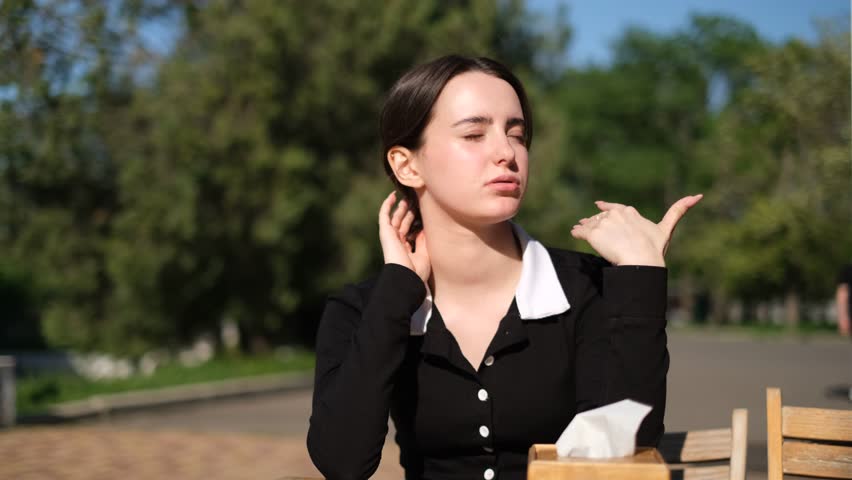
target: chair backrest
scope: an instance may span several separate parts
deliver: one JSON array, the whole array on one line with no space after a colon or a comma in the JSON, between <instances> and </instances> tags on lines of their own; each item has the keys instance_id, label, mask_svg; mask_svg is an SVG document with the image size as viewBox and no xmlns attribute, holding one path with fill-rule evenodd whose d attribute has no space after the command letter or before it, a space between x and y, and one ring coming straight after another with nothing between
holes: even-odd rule
<instances>
[{"instance_id":1,"label":"chair backrest","mask_svg":"<svg viewBox=\"0 0 852 480\"><path fill-rule=\"evenodd\" d=\"M782 480L784 474L820 477L852 479L852 410L841 410L782 406L781 389L769 387L766 392L767 404L767 426L768 480Z\"/></svg>"},{"instance_id":2,"label":"chair backrest","mask_svg":"<svg viewBox=\"0 0 852 480\"><path fill-rule=\"evenodd\" d=\"M732 426L728 428L666 433L660 443L659 450L670 468L672 480L689 480L693 479L710 480L744 480L746 467L748 416L747 409L735 409L732 414Z\"/></svg>"}]
</instances>

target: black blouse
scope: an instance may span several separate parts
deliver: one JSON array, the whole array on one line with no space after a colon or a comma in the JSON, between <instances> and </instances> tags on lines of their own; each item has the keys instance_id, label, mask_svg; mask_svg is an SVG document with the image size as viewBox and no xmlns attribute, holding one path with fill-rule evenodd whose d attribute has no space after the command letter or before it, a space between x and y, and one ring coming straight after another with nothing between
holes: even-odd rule
<instances>
[{"instance_id":1,"label":"black blouse","mask_svg":"<svg viewBox=\"0 0 852 480\"><path fill-rule=\"evenodd\" d=\"M393 419L406 479L525 479L528 448L535 443L554 443L576 413L628 398L654 406L637 433L638 445L656 445L662 434L669 360L665 328L667 269L659 267L635 266L613 267L600 257L566 250L540 248L546 251L565 298L571 303L564 312L540 318L523 319L518 307L519 293L502 321L478 368L472 368L434 306L427 324L415 326L413 318L428 294L425 285L413 271L397 264L385 264L377 278L346 287L338 294L330 297L319 325L315 384L307 447L315 466L329 479L365 479L377 471L387 430L388 415ZM540 281L532 281L532 291L547 287ZM525 250L524 270L529 264Z\"/></svg>"}]
</instances>

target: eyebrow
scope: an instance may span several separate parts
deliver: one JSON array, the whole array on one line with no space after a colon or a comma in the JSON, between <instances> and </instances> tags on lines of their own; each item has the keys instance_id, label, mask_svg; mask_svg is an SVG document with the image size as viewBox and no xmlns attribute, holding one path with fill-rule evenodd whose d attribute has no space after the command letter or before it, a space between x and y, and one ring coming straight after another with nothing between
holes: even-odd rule
<instances>
[{"instance_id":1,"label":"eyebrow","mask_svg":"<svg viewBox=\"0 0 852 480\"><path fill-rule=\"evenodd\" d=\"M456 122L451 126L454 127L464 124L491 125L493 123L493 119L491 117L483 116L472 116L474 117L469 117ZM525 122L523 118L513 117L508 120L506 125L508 129L509 128L520 125L521 127L525 127Z\"/></svg>"}]
</instances>

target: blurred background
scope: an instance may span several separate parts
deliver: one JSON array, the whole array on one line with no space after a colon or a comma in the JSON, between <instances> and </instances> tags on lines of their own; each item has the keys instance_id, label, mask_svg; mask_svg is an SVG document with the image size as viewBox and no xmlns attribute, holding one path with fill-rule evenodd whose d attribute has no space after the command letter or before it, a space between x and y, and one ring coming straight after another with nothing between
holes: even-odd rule
<instances>
[{"instance_id":1,"label":"blurred background","mask_svg":"<svg viewBox=\"0 0 852 480\"><path fill-rule=\"evenodd\" d=\"M837 337L835 291L841 266L852 263L852 162L850 158L850 8L846 0L596 2L531 0L312 1L4 0L0 12L0 351L15 359L17 423L25 425L0 433L0 443L48 442L52 431L25 424L74 420L75 428L151 430L170 427L192 432L266 433L286 448L269 472L311 473L303 444L309 410L313 339L326 294L376 272L382 261L374 219L380 202L393 186L383 172L377 123L384 93L401 73L417 63L451 52L492 56L508 64L525 81L535 116L530 189L518 222L548 245L591 251L568 233L577 219L595 212L594 199L628 203L655 220L680 196L704 192L705 198L680 224L668 254L672 362L668 427L693 428L730 423L730 408L750 407L750 469L762 471L763 388L773 381L805 404L847 408L852 346ZM86 399L123 392L282 374L304 379L302 388L275 383L223 402L146 410L144 396L125 414L106 417Z\"/></svg>"}]
</instances>

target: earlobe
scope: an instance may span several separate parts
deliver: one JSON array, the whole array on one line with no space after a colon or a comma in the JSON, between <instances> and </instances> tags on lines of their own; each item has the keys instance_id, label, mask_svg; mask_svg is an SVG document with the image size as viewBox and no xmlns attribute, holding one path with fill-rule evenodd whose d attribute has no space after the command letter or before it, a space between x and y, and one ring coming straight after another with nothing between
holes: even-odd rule
<instances>
[{"instance_id":1,"label":"earlobe","mask_svg":"<svg viewBox=\"0 0 852 480\"><path fill-rule=\"evenodd\" d=\"M409 149L402 147L392 147L387 154L387 160L396 177L401 184L409 187L416 188L423 186L423 181L417 168L417 163L415 155Z\"/></svg>"}]
</instances>

